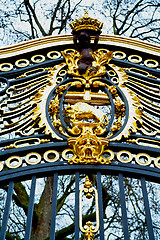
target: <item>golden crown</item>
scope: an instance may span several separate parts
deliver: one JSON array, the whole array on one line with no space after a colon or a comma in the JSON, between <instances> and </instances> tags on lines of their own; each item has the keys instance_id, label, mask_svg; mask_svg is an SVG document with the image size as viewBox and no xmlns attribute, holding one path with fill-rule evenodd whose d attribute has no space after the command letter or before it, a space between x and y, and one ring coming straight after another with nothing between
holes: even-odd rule
<instances>
[{"instance_id":1,"label":"golden crown","mask_svg":"<svg viewBox=\"0 0 160 240\"><path fill-rule=\"evenodd\" d=\"M84 29L88 29L96 31L100 31L102 29L103 25L103 23L102 23L96 19L90 18L88 15L88 11L86 11L84 16L82 17L84 18L77 19L71 23L70 24L71 29L74 31L78 31Z\"/></svg>"}]
</instances>

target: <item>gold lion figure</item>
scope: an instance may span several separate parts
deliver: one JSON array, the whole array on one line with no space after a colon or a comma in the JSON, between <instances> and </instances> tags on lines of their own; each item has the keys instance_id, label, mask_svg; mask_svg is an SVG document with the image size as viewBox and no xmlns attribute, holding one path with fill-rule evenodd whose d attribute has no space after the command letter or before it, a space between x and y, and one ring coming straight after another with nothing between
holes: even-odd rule
<instances>
[{"instance_id":1,"label":"gold lion figure","mask_svg":"<svg viewBox=\"0 0 160 240\"><path fill-rule=\"evenodd\" d=\"M70 118L71 122L75 122L80 121L84 119L86 120L91 119L95 120L97 122L101 124L99 125L108 125L108 119L107 117L102 110L94 108L94 107L86 103L80 102L77 103L73 105L68 105L65 109L65 111L68 117Z\"/></svg>"}]
</instances>

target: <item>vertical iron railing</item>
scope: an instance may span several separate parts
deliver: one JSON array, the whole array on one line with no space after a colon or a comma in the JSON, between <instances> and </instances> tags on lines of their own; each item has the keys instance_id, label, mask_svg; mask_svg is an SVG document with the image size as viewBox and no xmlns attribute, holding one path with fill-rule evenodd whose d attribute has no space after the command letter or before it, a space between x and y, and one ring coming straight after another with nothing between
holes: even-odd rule
<instances>
[{"instance_id":1,"label":"vertical iron railing","mask_svg":"<svg viewBox=\"0 0 160 240\"><path fill-rule=\"evenodd\" d=\"M34 208L35 191L36 187L36 176L32 176L32 180L30 193L29 204L28 208L27 221L26 225L25 234L24 240L30 240L32 225L33 214Z\"/></svg>"},{"instance_id":2,"label":"vertical iron railing","mask_svg":"<svg viewBox=\"0 0 160 240\"><path fill-rule=\"evenodd\" d=\"M144 177L141 177L142 192L143 194L144 207L146 216L146 221L148 230L149 238L151 240L155 240L153 229L153 227L151 215L150 209L149 205L148 196L146 185L146 181Z\"/></svg>"},{"instance_id":3,"label":"vertical iron railing","mask_svg":"<svg viewBox=\"0 0 160 240\"><path fill-rule=\"evenodd\" d=\"M52 203L52 207L51 220L50 235L50 240L55 240L55 233L56 219L57 203L57 193L58 177L58 173L54 173L53 186L53 190Z\"/></svg>"},{"instance_id":4,"label":"vertical iron railing","mask_svg":"<svg viewBox=\"0 0 160 240\"><path fill-rule=\"evenodd\" d=\"M127 214L126 205L125 196L124 189L123 178L123 174L120 173L119 176L119 182L120 198L121 205L122 217L122 222L123 226L124 238L125 240L129 240L130 239L129 235L128 224Z\"/></svg>"},{"instance_id":5,"label":"vertical iron railing","mask_svg":"<svg viewBox=\"0 0 160 240\"><path fill-rule=\"evenodd\" d=\"M9 184L8 188L7 197L6 201L5 206L3 217L1 230L0 235L0 240L5 240L6 233L7 229L7 225L9 217L10 210L12 199L14 184L14 183L12 180Z\"/></svg>"},{"instance_id":6,"label":"vertical iron railing","mask_svg":"<svg viewBox=\"0 0 160 240\"><path fill-rule=\"evenodd\" d=\"M124 236L124 240L130 240L129 228L128 225L127 212L125 194L123 177L123 173L118 173L119 181L119 188L120 198L122 217L122 221ZM28 210L26 226L25 231L25 235L24 240L30 240L31 236L32 224L34 209L35 191L36 187L36 176L33 174L32 179L30 194ZM0 240L5 240L7 229L7 225L9 220L9 216L11 207L13 193L14 187L14 182L10 180L8 187L4 212L1 227L0 236ZM146 223L148 230L148 235L150 240L155 240L154 232L151 215L147 190L145 177L141 177L141 184L143 196L145 215L146 219ZM102 183L102 179L101 172L97 172L97 187L98 195L99 217L100 226L99 231L99 236L100 240L105 240L104 213L103 204ZM57 200L58 176L58 172L55 172L53 176L54 177L53 184L52 208L51 217L50 240L56 240L56 222ZM74 239L79 240L79 184L80 174L77 170L75 173L75 228L74 232L75 236Z\"/></svg>"},{"instance_id":7,"label":"vertical iron railing","mask_svg":"<svg viewBox=\"0 0 160 240\"><path fill-rule=\"evenodd\" d=\"M104 240L104 227L103 214L104 216L103 211L103 202L102 189L101 178L101 174L99 171L97 174L97 183L98 197L99 209L99 213L100 229L100 240Z\"/></svg>"},{"instance_id":8,"label":"vertical iron railing","mask_svg":"<svg viewBox=\"0 0 160 240\"><path fill-rule=\"evenodd\" d=\"M79 172L76 172L75 175L75 240L79 240Z\"/></svg>"}]
</instances>

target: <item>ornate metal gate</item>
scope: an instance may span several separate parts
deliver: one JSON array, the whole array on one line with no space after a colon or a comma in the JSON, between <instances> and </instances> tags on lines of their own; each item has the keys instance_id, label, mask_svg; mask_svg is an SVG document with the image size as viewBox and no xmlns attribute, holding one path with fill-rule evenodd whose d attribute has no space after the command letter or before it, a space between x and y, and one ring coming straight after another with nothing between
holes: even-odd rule
<instances>
[{"instance_id":1,"label":"ornate metal gate","mask_svg":"<svg viewBox=\"0 0 160 240\"><path fill-rule=\"evenodd\" d=\"M33 239L31 232L35 221L34 217L36 186L37 179L45 177L53 177L53 186L51 200L52 208L48 237L43 239L124 239L160 239L160 233L158 211L160 204L159 195L159 185L150 182L160 183L160 149L159 144L160 126L159 55L160 47L131 39L115 36L101 36L96 50L99 32L102 26L100 22L85 15L82 19L77 20L71 24L74 37L74 45L72 41L72 36L49 37L28 42L2 49L0 54L1 60L0 66L1 96L1 141L0 184L3 190L5 202L4 212L1 208L0 239ZM13 201L17 203L21 200L16 183L31 179L27 210L24 206L26 217L23 234L13 232L18 224L13 216ZM72 221L62 228L61 222L56 228L56 214L60 213L57 209L58 203L65 203L58 195L59 179L65 175L69 176L63 193L70 195L71 206L68 212ZM91 204L87 209L87 200ZM63 213L59 221L63 219Z\"/></svg>"}]
</instances>

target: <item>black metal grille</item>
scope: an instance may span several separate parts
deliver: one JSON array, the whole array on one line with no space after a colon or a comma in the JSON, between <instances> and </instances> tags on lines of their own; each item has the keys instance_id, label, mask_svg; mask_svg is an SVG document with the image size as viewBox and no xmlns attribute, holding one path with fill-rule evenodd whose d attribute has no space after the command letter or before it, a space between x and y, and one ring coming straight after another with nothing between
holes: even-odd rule
<instances>
[{"instance_id":1,"label":"black metal grille","mask_svg":"<svg viewBox=\"0 0 160 240\"><path fill-rule=\"evenodd\" d=\"M136 63L128 61L129 58L123 59L114 58L110 62L120 68L124 68L129 80L126 84L129 90L133 91L135 95L140 98L141 103L145 102L143 106L144 113L142 120L144 119L144 128L141 132L138 121L136 122L139 133L130 131L129 140L128 142L124 136L119 140L113 141L124 129L130 116L129 102L121 89L108 73L101 78L102 82L116 88L121 99L125 104L125 115L122 128L109 138L110 142L108 148L114 155L110 164L74 164L70 165L67 161L63 159L63 151L68 148L67 139L68 137L64 135L53 126L51 117L48 112L49 105L51 101L56 95L56 87L63 86L67 83L75 81L73 77L65 74L62 81L58 82L51 91L46 102L46 118L49 123L50 127L62 140L56 139L49 133L46 134L44 127L33 126L36 129L34 133L23 135L21 130L26 130L22 121L17 128L12 121L16 115L22 119L24 115L28 113L25 107L22 111L22 115L18 114L16 109L6 112L2 109L2 121L4 125L0 133L2 140L0 143L1 150L0 154L3 167L0 171L0 187L7 189L4 211L1 212L0 235L0 240L10 239L7 233L10 222L9 218L12 206L14 191L14 187L17 182L31 180L29 199L24 236L18 239L30 240L31 236L35 204L36 187L37 179L42 178L53 177L53 184L52 189L53 193L52 200L51 221L49 239L52 240L72 239L78 240L83 238L79 228L79 192L82 184L81 181L86 174L95 177L95 186L98 192L99 217L100 227L94 239L101 240L120 239L129 240L133 240L133 233L129 213L131 206L127 206L128 193L126 191L126 183L127 179L139 179L140 187L143 203L140 202L139 207L144 214L144 235L141 239L157 240L160 239L160 228L154 225L149 198L154 196L148 196L147 182L151 182L160 183L159 142L159 134L160 126L158 122L160 100L158 96L159 86L159 77L160 71L158 67L150 68L143 63ZM11 95L11 93L15 85L20 84L21 88L28 84L32 84L35 79L42 78L45 82L38 83L37 87L25 95L22 90L19 101L23 106L22 98L29 99L40 90L42 90L48 80L43 79L50 69L64 62L63 56L55 60L47 59L47 52L52 49L44 48L42 52L47 60L42 63L30 63L30 66L23 68L16 68L14 65L14 70L6 72L5 70L0 72L0 80L2 84L2 88L0 93L2 97L1 101L2 107L12 102L16 103L17 98ZM67 175L75 176L74 196L73 205L74 219L72 223L74 230L69 232L72 238L67 238L61 234L62 239L56 234L62 229L57 227L57 217L58 183L59 177ZM122 233L120 237L114 235L115 231L110 228L109 233L106 234L107 224L107 217L105 212L106 208L103 189L104 181L103 183L104 176L109 178L116 177L117 185L117 191L120 207L116 210L121 212L118 220L121 227ZM157 62L157 57L143 51L126 48L119 46L101 44L99 48L106 48L112 51L122 51L126 52L127 56L139 54L145 59L155 58ZM67 121L65 121L63 108L64 100L68 91L76 91L73 86L68 86L62 93L60 100L59 117L62 123L62 127L67 135L68 128ZM110 99L111 111L110 122L107 128L105 137L106 137L114 121L115 108L113 99L107 87L105 85L104 90L108 95ZM43 154L49 150L56 151L59 157L58 160L51 162L46 162ZM17 158L22 158L22 162L18 168L10 167L6 163L10 157ZM28 163L25 158L28 153L33 153L40 157L40 161L36 164ZM125 151L129 156L133 155L133 161L127 162L118 159L118 155L121 151ZM147 165L139 163L136 157L139 153L148 158L150 162ZM23 54L23 58L30 58L34 54L40 54L39 50ZM8 62L14 63L19 56L8 58ZM58 47L62 50L72 47L69 44ZM8 139L10 132L14 135L12 139ZM31 125L32 126L33 122L30 124L26 121L26 128ZM109 73L112 67L105 66ZM35 106L31 105L28 111L31 111ZM29 146L23 146L23 143L29 143ZM53 46L53 50L57 51L57 47ZM8 127L5 127L5 120L7 121ZM144 133L147 128L149 135ZM148 106L148 101L150 101L150 109ZM37 140L39 144L34 144ZM21 146L16 147L19 143ZM142 141L140 145L138 141ZM37 123L39 119L37 116ZM147 100L144 100L145 96ZM6 98L8 102L5 102ZM137 110L142 111L142 109Z\"/></svg>"}]
</instances>

